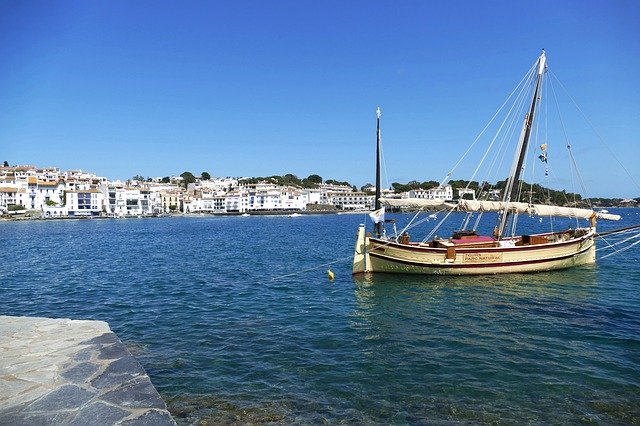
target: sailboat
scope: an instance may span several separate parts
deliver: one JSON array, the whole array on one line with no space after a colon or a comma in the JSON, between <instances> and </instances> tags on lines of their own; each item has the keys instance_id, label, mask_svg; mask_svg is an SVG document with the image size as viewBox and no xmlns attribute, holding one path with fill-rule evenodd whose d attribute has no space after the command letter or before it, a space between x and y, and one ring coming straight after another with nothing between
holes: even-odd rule
<instances>
[{"instance_id":1,"label":"sailboat","mask_svg":"<svg viewBox=\"0 0 640 426\"><path fill-rule=\"evenodd\" d=\"M439 199L409 198L382 198L380 188L380 109L377 110L377 138L375 211L370 215L374 222L373 234L367 234L363 223L358 227L353 262L353 274L373 272L450 275L466 275L533 272L554 270L595 263L596 259L597 220L619 220L620 216L586 208L566 207L520 201L522 181L521 177L542 92L543 83L547 69L544 49L531 70L531 86L533 90L519 136L508 178L500 200L460 199L457 204ZM497 222L491 235L481 235L474 229L460 229L447 238L433 238L420 241L411 241L407 232L389 237L384 230L384 214L387 207L432 211L437 210L446 212L444 220L453 212L459 211L467 214L465 225L469 224L471 215L481 215L486 212L496 212ZM517 217L524 214L543 217L563 217L588 220L587 225L551 232L517 235L516 230Z\"/></svg>"}]
</instances>

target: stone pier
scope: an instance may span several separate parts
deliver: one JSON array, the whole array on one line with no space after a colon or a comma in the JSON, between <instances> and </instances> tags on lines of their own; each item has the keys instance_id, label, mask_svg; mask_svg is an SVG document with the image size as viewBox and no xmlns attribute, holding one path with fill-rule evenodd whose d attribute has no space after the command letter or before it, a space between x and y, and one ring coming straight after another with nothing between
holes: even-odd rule
<instances>
[{"instance_id":1,"label":"stone pier","mask_svg":"<svg viewBox=\"0 0 640 426\"><path fill-rule=\"evenodd\" d=\"M176 425L163 401L143 369L105 322L63 319L4 316L0 316L0 424L21 425Z\"/></svg>"}]
</instances>

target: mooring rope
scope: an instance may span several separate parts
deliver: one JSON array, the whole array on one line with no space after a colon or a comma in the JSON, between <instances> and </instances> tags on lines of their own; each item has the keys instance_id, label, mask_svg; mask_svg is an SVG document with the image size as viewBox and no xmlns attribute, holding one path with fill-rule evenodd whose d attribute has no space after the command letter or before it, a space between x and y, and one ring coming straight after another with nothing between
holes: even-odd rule
<instances>
[{"instance_id":1,"label":"mooring rope","mask_svg":"<svg viewBox=\"0 0 640 426\"><path fill-rule=\"evenodd\" d=\"M274 277L272 277L271 281L274 281L290 277L299 275L316 270L321 268L341 262L354 258L352 254L351 256L346 257L329 262L293 273L288 274Z\"/></svg>"},{"instance_id":2,"label":"mooring rope","mask_svg":"<svg viewBox=\"0 0 640 426\"><path fill-rule=\"evenodd\" d=\"M623 244L629 241L640 237L640 233L633 235L622 240L613 243L609 243L606 239L602 239L607 243L607 246L595 249L597 250L595 251L603 250L607 250L612 248L621 244ZM620 235L623 235L631 231L627 231L624 233Z\"/></svg>"},{"instance_id":3,"label":"mooring rope","mask_svg":"<svg viewBox=\"0 0 640 426\"><path fill-rule=\"evenodd\" d=\"M640 243L640 239L632 244L629 245L614 251L614 252L607 254L599 258L599 259L603 259L611 256L620 252L626 251L627 250ZM637 235L640 236L640 234Z\"/></svg>"}]
</instances>

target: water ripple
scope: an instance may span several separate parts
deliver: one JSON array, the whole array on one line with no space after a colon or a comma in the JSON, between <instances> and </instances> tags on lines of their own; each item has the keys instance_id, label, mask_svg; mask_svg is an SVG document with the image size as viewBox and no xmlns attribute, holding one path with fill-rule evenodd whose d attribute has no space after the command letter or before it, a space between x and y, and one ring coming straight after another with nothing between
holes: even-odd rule
<instances>
[{"instance_id":1,"label":"water ripple","mask_svg":"<svg viewBox=\"0 0 640 426\"><path fill-rule=\"evenodd\" d=\"M290 274L351 255L355 227L363 217L339 216L220 218L172 218L152 220L117 220L14 222L0 224L0 314L106 319L144 366L180 424L244 423L575 423L580 422L640 424L640 294L637 287L638 256L604 261L597 266L551 273L459 278L451 277L378 276L352 281L349 262L334 265L336 281L328 282L324 267L298 276Z\"/></svg>"}]
</instances>

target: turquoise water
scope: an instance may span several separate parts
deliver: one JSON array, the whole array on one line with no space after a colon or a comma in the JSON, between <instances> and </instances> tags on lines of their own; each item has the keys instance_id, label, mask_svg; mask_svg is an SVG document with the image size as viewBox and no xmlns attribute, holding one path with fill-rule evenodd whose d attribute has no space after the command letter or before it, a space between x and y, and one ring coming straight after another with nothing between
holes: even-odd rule
<instances>
[{"instance_id":1,"label":"turquoise water","mask_svg":"<svg viewBox=\"0 0 640 426\"><path fill-rule=\"evenodd\" d=\"M349 270L356 229L365 218L359 214L297 217L184 217L151 219L0 222L0 314L106 320L143 365L179 423L396 423L450 422L477 423L640 423L640 246L600 261L598 265L548 273L456 278L381 275L354 281ZM604 229L640 223L640 209L622 209L623 222L602 224ZM328 281L325 264L334 261L335 282ZM397 215L399 225L408 222L409 216Z\"/></svg>"}]
</instances>

